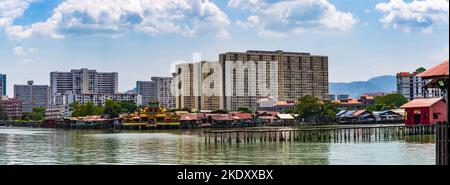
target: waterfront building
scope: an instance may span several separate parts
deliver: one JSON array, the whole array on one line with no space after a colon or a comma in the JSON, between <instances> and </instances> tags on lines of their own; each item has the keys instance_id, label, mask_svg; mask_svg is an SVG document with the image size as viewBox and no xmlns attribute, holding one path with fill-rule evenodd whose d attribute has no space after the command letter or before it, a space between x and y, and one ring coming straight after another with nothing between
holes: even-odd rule
<instances>
[{"instance_id":1,"label":"waterfront building","mask_svg":"<svg viewBox=\"0 0 450 185\"><path fill-rule=\"evenodd\" d=\"M446 103L443 98L429 98L425 99L415 99L401 106L401 108L405 109L406 114L405 119L405 125L424 125L435 124L441 122L447 121L447 107Z\"/></svg>"},{"instance_id":2,"label":"waterfront building","mask_svg":"<svg viewBox=\"0 0 450 185\"><path fill-rule=\"evenodd\" d=\"M142 105L142 95L134 94L73 94L70 101L73 102L79 102L80 104L84 104L90 102L91 102L97 105L101 105L104 106L106 101L108 100L119 101L130 101L134 102L138 105Z\"/></svg>"},{"instance_id":3,"label":"waterfront building","mask_svg":"<svg viewBox=\"0 0 450 185\"><path fill-rule=\"evenodd\" d=\"M163 107L167 109L173 109L176 107L175 104L175 98L172 94L171 90L172 86L172 77L152 77L151 79L155 84L155 88L156 92L151 93L155 95L155 99L159 102L161 107Z\"/></svg>"},{"instance_id":4,"label":"waterfront building","mask_svg":"<svg viewBox=\"0 0 450 185\"><path fill-rule=\"evenodd\" d=\"M408 100L418 99L419 98L423 98L442 97L443 93L440 89L436 88L432 88L428 89L425 88L425 84L429 81L423 79L419 76L417 75L419 74L425 70L426 69L420 68L414 72L411 73L407 72L403 72L397 73L396 77L397 79L397 93L404 95Z\"/></svg>"},{"instance_id":5,"label":"waterfront building","mask_svg":"<svg viewBox=\"0 0 450 185\"><path fill-rule=\"evenodd\" d=\"M136 94L138 94L142 96L142 102L145 106L146 105L151 101L157 101L156 94L157 93L156 84L154 81L137 81L136 84Z\"/></svg>"},{"instance_id":6,"label":"waterfront building","mask_svg":"<svg viewBox=\"0 0 450 185\"><path fill-rule=\"evenodd\" d=\"M296 105L296 101L278 101L271 97L266 97L268 98L261 98L257 103L257 111L268 111L283 112L281 113L288 111L288 112L294 110L294 109Z\"/></svg>"},{"instance_id":7,"label":"waterfront building","mask_svg":"<svg viewBox=\"0 0 450 185\"><path fill-rule=\"evenodd\" d=\"M6 85L7 87L6 78L6 74L0 74L0 97L5 96L6 96L7 89Z\"/></svg>"},{"instance_id":8,"label":"waterfront building","mask_svg":"<svg viewBox=\"0 0 450 185\"><path fill-rule=\"evenodd\" d=\"M46 108L45 114L45 118L48 119L59 119L63 118L70 117L71 113L68 106L62 106L58 107L54 107L47 109Z\"/></svg>"},{"instance_id":9,"label":"waterfront building","mask_svg":"<svg viewBox=\"0 0 450 185\"><path fill-rule=\"evenodd\" d=\"M360 98L360 100L363 106L366 107L376 102L375 101L375 100L373 96L368 95L364 94L366 95L362 95Z\"/></svg>"},{"instance_id":10,"label":"waterfront building","mask_svg":"<svg viewBox=\"0 0 450 185\"><path fill-rule=\"evenodd\" d=\"M5 96L1 97L0 98L0 105L6 113L9 119L13 120L20 119L21 119L23 112L22 110L23 106L23 101L19 99L15 98L9 98Z\"/></svg>"},{"instance_id":11,"label":"waterfront building","mask_svg":"<svg viewBox=\"0 0 450 185\"><path fill-rule=\"evenodd\" d=\"M335 102L338 104L338 108L344 110L356 110L364 108L364 107L363 103L360 100L351 98L344 100L339 100Z\"/></svg>"},{"instance_id":12,"label":"waterfront building","mask_svg":"<svg viewBox=\"0 0 450 185\"><path fill-rule=\"evenodd\" d=\"M95 70L91 70L84 68L80 69L74 69L69 72L50 72L50 85L52 101L51 102L51 106L58 106L65 105L63 100L65 99L72 94L118 94L118 72L98 72Z\"/></svg>"},{"instance_id":13,"label":"waterfront building","mask_svg":"<svg viewBox=\"0 0 450 185\"><path fill-rule=\"evenodd\" d=\"M34 86L33 81L29 81L28 80L27 85L14 85L14 97L23 101L23 112L29 113L33 111L31 110L36 107L41 107L48 108L49 106L49 102L50 98L49 93L49 86L47 85L35 85Z\"/></svg>"}]
</instances>

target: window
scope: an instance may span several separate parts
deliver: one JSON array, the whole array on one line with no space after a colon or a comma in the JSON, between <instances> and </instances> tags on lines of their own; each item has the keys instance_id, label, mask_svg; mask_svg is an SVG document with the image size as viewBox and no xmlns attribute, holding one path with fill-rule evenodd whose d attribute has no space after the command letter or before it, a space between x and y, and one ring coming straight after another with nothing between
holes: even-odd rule
<instances>
[{"instance_id":1,"label":"window","mask_svg":"<svg viewBox=\"0 0 450 185\"><path fill-rule=\"evenodd\" d=\"M433 119L438 119L439 117L439 113L433 113Z\"/></svg>"}]
</instances>

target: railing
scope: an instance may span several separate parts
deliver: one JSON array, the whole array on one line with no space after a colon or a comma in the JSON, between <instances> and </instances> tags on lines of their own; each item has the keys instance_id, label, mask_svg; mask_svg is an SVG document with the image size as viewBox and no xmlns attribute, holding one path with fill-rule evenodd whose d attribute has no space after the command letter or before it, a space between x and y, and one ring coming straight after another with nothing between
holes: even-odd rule
<instances>
[{"instance_id":1,"label":"railing","mask_svg":"<svg viewBox=\"0 0 450 185\"><path fill-rule=\"evenodd\" d=\"M449 138L448 134L449 128L449 123L447 122L443 122L445 123L438 123L436 130L436 165L448 165L448 161L449 155L448 150Z\"/></svg>"}]
</instances>

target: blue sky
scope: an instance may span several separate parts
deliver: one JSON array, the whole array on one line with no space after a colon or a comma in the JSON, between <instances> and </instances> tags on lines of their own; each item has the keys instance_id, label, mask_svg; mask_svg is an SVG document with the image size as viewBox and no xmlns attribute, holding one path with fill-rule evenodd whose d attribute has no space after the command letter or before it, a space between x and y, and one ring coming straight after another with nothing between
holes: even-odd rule
<instances>
[{"instance_id":1,"label":"blue sky","mask_svg":"<svg viewBox=\"0 0 450 185\"><path fill-rule=\"evenodd\" d=\"M24 84L28 80L33 80L38 84L48 84L50 71L67 71L71 69L85 67L105 71L119 71L119 90L124 91L133 88L136 80L148 80L153 76L170 76L170 66L177 61L192 61L192 52L201 52L204 60L218 60L218 54L226 51L267 50L275 50L296 51L329 56L330 82L344 82L364 80L381 75L392 75L400 71L411 71L421 66L430 67L448 59L449 47L448 0L308 0L288 0L284 1L266 0L168 0L164 1L148 0L119 0L113 1L95 0L0 0L0 73L8 74L8 94L12 96L13 84Z\"/></svg>"}]
</instances>

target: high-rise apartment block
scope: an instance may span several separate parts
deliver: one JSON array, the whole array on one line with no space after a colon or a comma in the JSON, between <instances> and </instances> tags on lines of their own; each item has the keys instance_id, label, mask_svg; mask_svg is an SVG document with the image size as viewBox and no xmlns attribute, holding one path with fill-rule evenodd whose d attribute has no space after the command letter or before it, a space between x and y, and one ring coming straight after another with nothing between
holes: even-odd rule
<instances>
[{"instance_id":1,"label":"high-rise apartment block","mask_svg":"<svg viewBox=\"0 0 450 185\"><path fill-rule=\"evenodd\" d=\"M403 72L397 73L396 77L397 79L397 93L404 95L407 99L411 100L421 98L443 97L443 91L437 88L428 88L430 89L425 88L425 84L427 83L427 80L423 80L421 77L417 76L419 73L424 71L424 69L422 70L418 70L414 72L411 73L407 72Z\"/></svg>"},{"instance_id":2,"label":"high-rise apartment block","mask_svg":"<svg viewBox=\"0 0 450 185\"><path fill-rule=\"evenodd\" d=\"M219 55L219 60L222 65L226 66L227 62L240 61L244 62L244 64L249 61L268 62L266 65L256 65L257 67L262 66L265 68L264 72L271 74L277 74L276 77L265 75L264 79L259 79L260 74L254 74L248 73L243 79L245 83L239 83L244 84L244 89L254 85L266 84L270 79L277 78L278 100L285 101L296 101L300 96L309 95L324 99L328 98L328 57L324 56L310 55L309 53L295 52L284 52L280 50L274 51L251 51L253 50L245 52L232 52L224 53ZM236 110L240 107L245 107L255 109L257 100L263 97L259 96L237 96L233 94L232 96L226 96L224 103L225 108L229 110ZM277 73L269 73L269 71L275 67L269 65L274 62L277 62ZM225 80L231 78L235 78L237 73L231 75L227 77L226 69L225 66L223 74ZM235 87L239 82L239 80L234 80L232 84L225 84L225 87ZM251 75L256 75L256 84L255 84L248 80ZM259 86L255 89L261 89ZM245 70L243 69L235 69L238 70ZM255 71L262 71L258 69Z\"/></svg>"},{"instance_id":3,"label":"high-rise apartment block","mask_svg":"<svg viewBox=\"0 0 450 185\"><path fill-rule=\"evenodd\" d=\"M6 84L7 86L6 81L6 74L0 74L0 97L5 96L6 96L6 89L7 91Z\"/></svg>"},{"instance_id":4,"label":"high-rise apartment block","mask_svg":"<svg viewBox=\"0 0 450 185\"><path fill-rule=\"evenodd\" d=\"M19 99L24 102L23 103L23 112L28 112L26 113L32 112L32 109L36 107L41 107L48 108L49 106L49 98L50 100L49 91L49 86L47 85L35 85L34 86L33 81L29 81L28 80L27 85L14 85L14 98Z\"/></svg>"},{"instance_id":5,"label":"high-rise apartment block","mask_svg":"<svg viewBox=\"0 0 450 185\"><path fill-rule=\"evenodd\" d=\"M137 81L136 84L136 93L142 96L142 102L145 106L146 105L151 101L156 101L156 83L152 81Z\"/></svg>"},{"instance_id":6,"label":"high-rise apartment block","mask_svg":"<svg viewBox=\"0 0 450 185\"><path fill-rule=\"evenodd\" d=\"M50 74L51 94L64 94L69 91L71 91L75 94L100 93L113 94L118 92L118 73L116 72L106 73L102 72L98 72L95 70L91 70L83 68L78 70L72 70L69 72L51 72Z\"/></svg>"},{"instance_id":7,"label":"high-rise apartment block","mask_svg":"<svg viewBox=\"0 0 450 185\"><path fill-rule=\"evenodd\" d=\"M152 77L151 79L155 84L155 90L156 90L153 94L155 95L155 99L159 102L161 106L167 109L171 109L175 108L175 98L172 94L171 92L172 82L172 77Z\"/></svg>"},{"instance_id":8,"label":"high-rise apartment block","mask_svg":"<svg viewBox=\"0 0 450 185\"><path fill-rule=\"evenodd\" d=\"M175 108L175 98L173 95L172 97L171 88L172 77L151 77L151 81L137 81L136 84L136 93L140 95L142 95L142 103L145 105L149 103L151 101L157 101L159 102L161 107L163 107L167 109L171 109Z\"/></svg>"},{"instance_id":9,"label":"high-rise apartment block","mask_svg":"<svg viewBox=\"0 0 450 185\"><path fill-rule=\"evenodd\" d=\"M256 110L258 100L264 97L271 96L280 101L296 101L300 96L309 95L324 99L328 98L328 57L312 55L308 53L292 52L279 51L262 51L230 52L224 53L219 55L219 62L202 62L187 64L177 64L175 76L179 79L178 89L188 89L187 93L177 95L176 108L189 108L198 110L205 109L213 110L224 109L234 111L241 107L244 107ZM221 92L207 93L209 91L216 91L217 89ZM221 71L213 71L218 68ZM209 95L205 96L205 92Z\"/></svg>"},{"instance_id":10,"label":"high-rise apartment block","mask_svg":"<svg viewBox=\"0 0 450 185\"><path fill-rule=\"evenodd\" d=\"M81 69L75 69L68 72L51 72L50 75L51 102L51 106L62 106L71 101L73 95L78 94L118 94L118 72L98 72L95 70L91 70L84 68Z\"/></svg>"}]
</instances>

